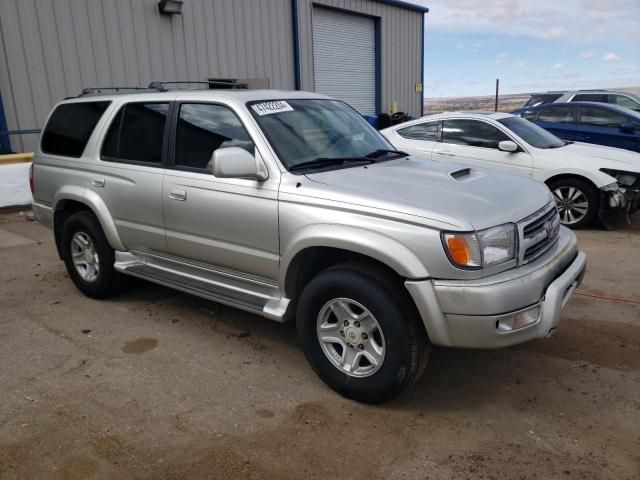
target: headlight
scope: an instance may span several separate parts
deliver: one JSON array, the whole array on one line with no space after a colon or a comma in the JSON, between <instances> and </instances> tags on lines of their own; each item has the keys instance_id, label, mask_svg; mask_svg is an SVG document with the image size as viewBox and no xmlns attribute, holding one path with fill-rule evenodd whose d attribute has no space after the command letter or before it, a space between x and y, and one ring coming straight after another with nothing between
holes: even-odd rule
<instances>
[{"instance_id":1,"label":"headlight","mask_svg":"<svg viewBox=\"0 0 640 480\"><path fill-rule=\"evenodd\" d=\"M485 268L501 264L515 258L516 237L514 224L506 224L472 233L443 233L442 238L445 249L452 263L457 266L468 269L474 269Z\"/></svg>"},{"instance_id":2,"label":"headlight","mask_svg":"<svg viewBox=\"0 0 640 480\"><path fill-rule=\"evenodd\" d=\"M600 171L616 179L618 184L622 186L630 187L634 185L638 180L640 178L640 174L636 172L630 172L626 171L603 168L601 168Z\"/></svg>"}]
</instances>

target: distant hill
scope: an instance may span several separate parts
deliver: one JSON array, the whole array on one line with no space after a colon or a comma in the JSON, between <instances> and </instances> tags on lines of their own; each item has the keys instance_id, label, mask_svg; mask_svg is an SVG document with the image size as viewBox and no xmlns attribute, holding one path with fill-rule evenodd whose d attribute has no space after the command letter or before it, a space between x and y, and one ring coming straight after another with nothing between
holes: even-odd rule
<instances>
[{"instance_id":1,"label":"distant hill","mask_svg":"<svg viewBox=\"0 0 640 480\"><path fill-rule=\"evenodd\" d=\"M425 108L425 115L440 113L447 111L494 110L495 99L495 95L487 95L483 96L452 97L434 98L425 98L424 104ZM498 111L505 112L509 112L521 107L528 99L530 94L525 93L521 94L517 94L499 95L498 107ZM607 88L610 90L623 91L640 95L640 87L627 87L623 88Z\"/></svg>"}]
</instances>

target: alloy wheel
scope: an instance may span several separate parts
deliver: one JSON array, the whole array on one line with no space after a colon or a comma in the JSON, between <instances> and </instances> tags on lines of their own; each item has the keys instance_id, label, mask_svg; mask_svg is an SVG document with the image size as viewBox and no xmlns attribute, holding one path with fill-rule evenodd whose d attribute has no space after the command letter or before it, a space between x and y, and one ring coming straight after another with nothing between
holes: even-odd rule
<instances>
[{"instance_id":1,"label":"alloy wheel","mask_svg":"<svg viewBox=\"0 0 640 480\"><path fill-rule=\"evenodd\" d=\"M333 365L341 371L352 377L367 377L377 372L382 365L385 355L385 339L378 321L367 308L354 300L346 298L337 298L329 301L320 310L317 321L317 336L323 352Z\"/></svg>"},{"instance_id":2,"label":"alloy wheel","mask_svg":"<svg viewBox=\"0 0 640 480\"><path fill-rule=\"evenodd\" d=\"M92 282L96 280L100 272L100 265L99 258L94 243L87 233L83 232L77 232L73 234L71 242L71 255L73 263L77 272L82 279L87 282Z\"/></svg>"},{"instance_id":3,"label":"alloy wheel","mask_svg":"<svg viewBox=\"0 0 640 480\"><path fill-rule=\"evenodd\" d=\"M589 202L587 197L583 191L573 186L560 186L553 190L553 194L562 224L567 225L572 225L581 221L587 213L589 208Z\"/></svg>"}]
</instances>

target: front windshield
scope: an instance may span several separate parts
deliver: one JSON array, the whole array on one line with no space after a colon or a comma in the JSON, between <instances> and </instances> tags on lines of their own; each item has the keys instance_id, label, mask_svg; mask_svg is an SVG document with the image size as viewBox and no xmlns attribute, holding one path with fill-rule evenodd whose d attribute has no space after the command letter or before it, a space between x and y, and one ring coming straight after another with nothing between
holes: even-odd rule
<instances>
[{"instance_id":1,"label":"front windshield","mask_svg":"<svg viewBox=\"0 0 640 480\"><path fill-rule=\"evenodd\" d=\"M290 169L300 164L318 159L322 160L365 156L379 150L394 150L393 146L354 110L340 101L320 99L291 99L286 100L250 102L248 107L286 168Z\"/></svg>"},{"instance_id":2,"label":"front windshield","mask_svg":"<svg viewBox=\"0 0 640 480\"><path fill-rule=\"evenodd\" d=\"M530 145L534 147L543 149L558 148L567 145L564 141L549 132L527 120L520 117L512 116L498 121Z\"/></svg>"}]
</instances>

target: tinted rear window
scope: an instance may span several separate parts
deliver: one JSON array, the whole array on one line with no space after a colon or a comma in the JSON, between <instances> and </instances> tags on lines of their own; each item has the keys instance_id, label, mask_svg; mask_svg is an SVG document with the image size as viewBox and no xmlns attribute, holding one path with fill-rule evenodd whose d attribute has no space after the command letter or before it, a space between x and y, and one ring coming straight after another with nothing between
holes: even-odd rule
<instances>
[{"instance_id":1,"label":"tinted rear window","mask_svg":"<svg viewBox=\"0 0 640 480\"><path fill-rule=\"evenodd\" d=\"M169 103L131 103L123 106L113 120L109 128L102 148L101 155L103 159L113 161L127 161L151 163L160 163L162 159L162 151L164 130L169 107Z\"/></svg>"},{"instance_id":2,"label":"tinted rear window","mask_svg":"<svg viewBox=\"0 0 640 480\"><path fill-rule=\"evenodd\" d=\"M109 101L100 101L98 102L88 102L63 104L57 107L52 114L43 132L41 142L41 149L45 153L64 156L77 157L81 156L95 127L110 103Z\"/></svg>"}]
</instances>

